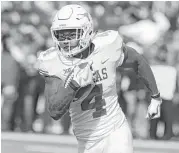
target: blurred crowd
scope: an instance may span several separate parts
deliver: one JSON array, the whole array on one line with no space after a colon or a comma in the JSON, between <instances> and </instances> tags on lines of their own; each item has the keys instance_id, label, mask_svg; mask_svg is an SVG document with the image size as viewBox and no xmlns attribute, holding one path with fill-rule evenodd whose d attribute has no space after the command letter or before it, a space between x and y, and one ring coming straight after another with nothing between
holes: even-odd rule
<instances>
[{"instance_id":1,"label":"blurred crowd","mask_svg":"<svg viewBox=\"0 0 179 153\"><path fill-rule=\"evenodd\" d=\"M69 114L66 114L60 121L53 121L49 116L46 110L44 94L44 80L36 70L36 58L39 52L45 50L54 45L51 38L50 29L52 19L57 10L67 4L75 3L83 5L91 14L93 18L95 30L102 31L111 29L118 30L123 37L126 44L136 49L139 53L143 55L150 64L156 78L158 86L161 88L163 101L161 119L148 122L145 117L147 107L150 101L150 93L146 88L140 79L137 79L135 72L131 70L123 71L117 68L118 76L117 85L119 98L118 100L130 123L135 138L167 139L171 139L179 135L179 72L179 2L174 2L168 1L163 2L153 1L138 2L134 1L130 2L106 1L67 2L63 1L59 2L45 1L17 1L13 2L9 1L2 1L1 4L1 94L2 131L9 131L36 132L62 134L72 134Z\"/></svg>"}]
</instances>

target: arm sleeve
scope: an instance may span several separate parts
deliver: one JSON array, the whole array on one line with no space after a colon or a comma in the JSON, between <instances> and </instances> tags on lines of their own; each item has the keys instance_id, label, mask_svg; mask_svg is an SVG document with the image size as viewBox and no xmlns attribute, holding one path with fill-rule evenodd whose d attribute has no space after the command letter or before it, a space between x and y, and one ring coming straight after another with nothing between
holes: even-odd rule
<instances>
[{"instance_id":1,"label":"arm sleeve","mask_svg":"<svg viewBox=\"0 0 179 153\"><path fill-rule=\"evenodd\" d=\"M156 82L155 78L151 69L149 65L143 56L136 52L133 48L126 46L123 47L124 56L123 65L122 63L121 67L126 68L133 68L137 75L142 81L150 91L152 95L157 95L159 93Z\"/></svg>"}]
</instances>

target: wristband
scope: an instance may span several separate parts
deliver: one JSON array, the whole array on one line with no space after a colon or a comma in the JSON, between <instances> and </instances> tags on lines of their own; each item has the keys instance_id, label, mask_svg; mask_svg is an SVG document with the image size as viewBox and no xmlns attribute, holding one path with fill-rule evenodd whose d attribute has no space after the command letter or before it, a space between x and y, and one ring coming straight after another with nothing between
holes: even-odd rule
<instances>
[{"instance_id":1,"label":"wristband","mask_svg":"<svg viewBox=\"0 0 179 153\"><path fill-rule=\"evenodd\" d=\"M80 87L76 81L72 80L69 84L70 87L75 91L77 91Z\"/></svg>"}]
</instances>

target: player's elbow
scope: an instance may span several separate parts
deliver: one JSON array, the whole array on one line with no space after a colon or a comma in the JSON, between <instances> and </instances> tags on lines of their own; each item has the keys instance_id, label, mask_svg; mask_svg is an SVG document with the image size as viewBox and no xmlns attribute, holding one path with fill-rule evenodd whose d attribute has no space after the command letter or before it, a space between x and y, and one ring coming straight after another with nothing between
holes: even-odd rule
<instances>
[{"instance_id":1,"label":"player's elbow","mask_svg":"<svg viewBox=\"0 0 179 153\"><path fill-rule=\"evenodd\" d=\"M55 120L57 120L61 119L61 118L64 114L58 112L53 110L48 109L49 113L49 114L51 117L52 118Z\"/></svg>"},{"instance_id":2,"label":"player's elbow","mask_svg":"<svg viewBox=\"0 0 179 153\"><path fill-rule=\"evenodd\" d=\"M48 111L50 115L54 120L58 120L62 118L64 114L68 111L69 105L63 106L56 104L51 103L51 104L48 105Z\"/></svg>"},{"instance_id":3,"label":"player's elbow","mask_svg":"<svg viewBox=\"0 0 179 153\"><path fill-rule=\"evenodd\" d=\"M55 119L53 120L57 120L61 119L62 116L57 114L53 115L55 114L51 115L50 113L51 118Z\"/></svg>"}]
</instances>

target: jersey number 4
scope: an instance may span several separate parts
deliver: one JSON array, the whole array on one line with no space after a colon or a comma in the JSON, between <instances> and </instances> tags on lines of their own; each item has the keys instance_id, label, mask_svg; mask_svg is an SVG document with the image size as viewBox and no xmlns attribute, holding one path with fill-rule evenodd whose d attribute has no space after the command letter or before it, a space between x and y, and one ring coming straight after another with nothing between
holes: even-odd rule
<instances>
[{"instance_id":1,"label":"jersey number 4","mask_svg":"<svg viewBox=\"0 0 179 153\"><path fill-rule=\"evenodd\" d=\"M103 84L97 84L99 85L95 85L95 86L89 95L84 100L81 104L81 107L82 111L90 110L91 109L95 109L95 112L93 112L93 118L96 118L106 115L106 109L105 109L102 107L106 105L105 101L102 97L103 92L102 85Z\"/></svg>"}]
</instances>

